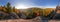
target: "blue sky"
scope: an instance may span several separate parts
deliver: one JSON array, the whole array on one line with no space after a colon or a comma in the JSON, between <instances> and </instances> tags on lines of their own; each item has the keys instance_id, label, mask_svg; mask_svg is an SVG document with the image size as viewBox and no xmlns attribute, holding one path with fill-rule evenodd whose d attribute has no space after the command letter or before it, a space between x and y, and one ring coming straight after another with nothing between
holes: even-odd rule
<instances>
[{"instance_id":1,"label":"blue sky","mask_svg":"<svg viewBox=\"0 0 60 22\"><path fill-rule=\"evenodd\" d=\"M55 7L57 5L59 0L0 0L0 5L5 5L9 2L10 2L12 6L16 6L17 7L19 5L30 6L39 6L50 7ZM59 5L60 3L59 1Z\"/></svg>"}]
</instances>

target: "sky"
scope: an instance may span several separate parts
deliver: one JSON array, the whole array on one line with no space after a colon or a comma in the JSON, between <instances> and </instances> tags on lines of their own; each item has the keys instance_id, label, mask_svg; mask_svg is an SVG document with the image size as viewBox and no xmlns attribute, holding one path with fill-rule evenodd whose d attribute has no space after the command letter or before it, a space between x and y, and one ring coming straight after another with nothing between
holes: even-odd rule
<instances>
[{"instance_id":1,"label":"sky","mask_svg":"<svg viewBox=\"0 0 60 22\"><path fill-rule=\"evenodd\" d=\"M46 7L50 8L54 8L58 5L58 1L59 1L59 5L60 4L60 0L5 0L0 0L0 5L4 6L5 5L9 2L11 3L11 6L14 6L19 9L23 9L28 8L34 6L32 7L37 7L48 8Z\"/></svg>"}]
</instances>

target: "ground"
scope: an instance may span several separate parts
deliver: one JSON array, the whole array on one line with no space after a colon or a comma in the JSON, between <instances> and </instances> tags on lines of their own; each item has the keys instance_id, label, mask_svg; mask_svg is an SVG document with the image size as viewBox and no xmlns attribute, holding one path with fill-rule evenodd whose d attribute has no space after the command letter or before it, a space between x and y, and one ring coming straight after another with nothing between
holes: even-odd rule
<instances>
[{"instance_id":1,"label":"ground","mask_svg":"<svg viewBox=\"0 0 60 22\"><path fill-rule=\"evenodd\" d=\"M0 20L0 22L41 22L40 17L35 17L37 18L29 19L16 19L4 20Z\"/></svg>"},{"instance_id":2,"label":"ground","mask_svg":"<svg viewBox=\"0 0 60 22\"><path fill-rule=\"evenodd\" d=\"M42 22L41 18L39 17L37 17L33 19L15 19L11 20L13 19L7 20L0 20L0 22ZM49 20L51 21L47 21L50 22L60 22L60 20Z\"/></svg>"}]
</instances>

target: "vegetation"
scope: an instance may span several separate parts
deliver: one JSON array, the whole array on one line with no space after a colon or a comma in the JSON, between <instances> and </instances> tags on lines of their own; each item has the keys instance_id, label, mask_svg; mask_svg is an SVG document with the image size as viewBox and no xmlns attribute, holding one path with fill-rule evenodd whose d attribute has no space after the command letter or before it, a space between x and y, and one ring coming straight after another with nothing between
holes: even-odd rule
<instances>
[{"instance_id":1,"label":"vegetation","mask_svg":"<svg viewBox=\"0 0 60 22\"><path fill-rule=\"evenodd\" d=\"M2 11L6 17L11 17L9 16L11 14L12 18L15 15L19 16L19 15L22 15L22 14L27 17L26 18L30 19L29 18L35 18L36 16L40 16L41 15L41 12L44 16L48 16L55 9L52 9L52 8L46 8L47 9L37 8L37 7L29 8L25 10L23 9L24 11L21 12L21 10L20 9L17 9L15 7L12 7L10 3L7 3L7 6L4 5L4 6L2 6L0 7L0 11ZM12 14L12 13L14 13ZM23 13L22 12L23 12ZM21 14L20 14L21 13ZM19 15L18 15L19 14ZM19 18L19 17L18 17Z\"/></svg>"},{"instance_id":2,"label":"vegetation","mask_svg":"<svg viewBox=\"0 0 60 22\"><path fill-rule=\"evenodd\" d=\"M54 9L50 8L45 8L47 9L43 9L43 14L44 16L48 16Z\"/></svg>"}]
</instances>

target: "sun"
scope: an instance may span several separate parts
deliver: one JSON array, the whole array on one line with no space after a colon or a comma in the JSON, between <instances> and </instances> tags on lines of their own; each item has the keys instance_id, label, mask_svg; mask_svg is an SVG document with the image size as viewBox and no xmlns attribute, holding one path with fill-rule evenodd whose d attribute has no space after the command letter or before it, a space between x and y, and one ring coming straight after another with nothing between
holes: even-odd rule
<instances>
[{"instance_id":1,"label":"sun","mask_svg":"<svg viewBox=\"0 0 60 22\"><path fill-rule=\"evenodd\" d=\"M19 9L24 9L29 8L25 5L16 5L16 8Z\"/></svg>"}]
</instances>

